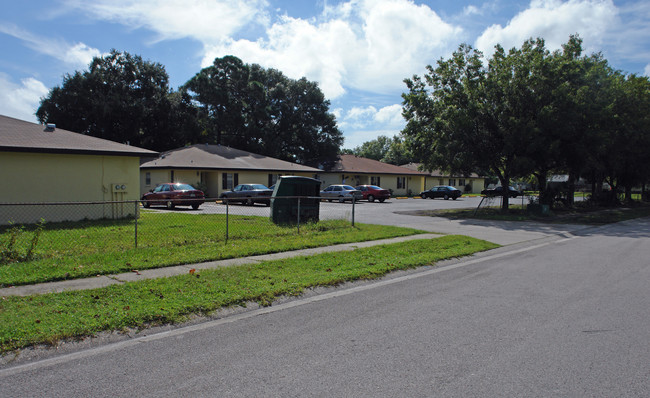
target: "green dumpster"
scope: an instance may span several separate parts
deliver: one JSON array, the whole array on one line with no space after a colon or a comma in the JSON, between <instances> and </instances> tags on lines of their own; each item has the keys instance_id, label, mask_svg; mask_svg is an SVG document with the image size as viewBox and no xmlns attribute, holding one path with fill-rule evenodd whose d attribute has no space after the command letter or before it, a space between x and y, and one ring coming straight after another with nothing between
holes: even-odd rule
<instances>
[{"instance_id":1,"label":"green dumpster","mask_svg":"<svg viewBox=\"0 0 650 398\"><path fill-rule=\"evenodd\" d=\"M321 181L312 178L296 176L282 176L276 183L271 199L271 221L277 224L293 224L319 221L319 210L320 200L319 198Z\"/></svg>"}]
</instances>

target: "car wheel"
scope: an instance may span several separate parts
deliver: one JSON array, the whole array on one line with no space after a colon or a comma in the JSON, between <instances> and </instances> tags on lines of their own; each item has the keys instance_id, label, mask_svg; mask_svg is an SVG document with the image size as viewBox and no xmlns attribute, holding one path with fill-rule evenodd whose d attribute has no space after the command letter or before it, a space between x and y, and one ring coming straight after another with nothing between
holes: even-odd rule
<instances>
[{"instance_id":1,"label":"car wheel","mask_svg":"<svg viewBox=\"0 0 650 398\"><path fill-rule=\"evenodd\" d=\"M328 199L328 202L332 203L330 202L334 201L332 199Z\"/></svg>"},{"instance_id":2,"label":"car wheel","mask_svg":"<svg viewBox=\"0 0 650 398\"><path fill-rule=\"evenodd\" d=\"M385 200L385 198L382 198L378 200L380 201L378 202L383 203Z\"/></svg>"},{"instance_id":3,"label":"car wheel","mask_svg":"<svg viewBox=\"0 0 650 398\"><path fill-rule=\"evenodd\" d=\"M428 197L424 194L422 194L421 197L422 199L426 199Z\"/></svg>"},{"instance_id":4,"label":"car wheel","mask_svg":"<svg viewBox=\"0 0 650 398\"><path fill-rule=\"evenodd\" d=\"M345 201L344 197L340 196L339 199L339 203L344 203Z\"/></svg>"},{"instance_id":5,"label":"car wheel","mask_svg":"<svg viewBox=\"0 0 650 398\"><path fill-rule=\"evenodd\" d=\"M368 197L367 197L369 202L374 202L375 199L373 195L368 195Z\"/></svg>"},{"instance_id":6,"label":"car wheel","mask_svg":"<svg viewBox=\"0 0 650 398\"><path fill-rule=\"evenodd\" d=\"M252 206L254 205L254 201L250 197L246 199L245 204L248 206Z\"/></svg>"},{"instance_id":7,"label":"car wheel","mask_svg":"<svg viewBox=\"0 0 650 398\"><path fill-rule=\"evenodd\" d=\"M224 194L220 199L221 199L221 203L223 204L227 204L228 203L227 198Z\"/></svg>"},{"instance_id":8,"label":"car wheel","mask_svg":"<svg viewBox=\"0 0 650 398\"><path fill-rule=\"evenodd\" d=\"M449 199L449 195L447 194L445 194L443 198L445 199L443 200L448 200Z\"/></svg>"},{"instance_id":9,"label":"car wheel","mask_svg":"<svg viewBox=\"0 0 650 398\"><path fill-rule=\"evenodd\" d=\"M142 204L144 208L149 208L150 206L150 205L149 201L145 200L144 201L143 199Z\"/></svg>"},{"instance_id":10,"label":"car wheel","mask_svg":"<svg viewBox=\"0 0 650 398\"><path fill-rule=\"evenodd\" d=\"M193 204L191 205L192 209L196 210L198 209L200 205L198 204Z\"/></svg>"},{"instance_id":11,"label":"car wheel","mask_svg":"<svg viewBox=\"0 0 650 398\"><path fill-rule=\"evenodd\" d=\"M454 196L452 199L455 200L459 197Z\"/></svg>"},{"instance_id":12,"label":"car wheel","mask_svg":"<svg viewBox=\"0 0 650 398\"><path fill-rule=\"evenodd\" d=\"M173 202L171 201L167 201L166 204L167 209L174 209L175 206Z\"/></svg>"}]
</instances>

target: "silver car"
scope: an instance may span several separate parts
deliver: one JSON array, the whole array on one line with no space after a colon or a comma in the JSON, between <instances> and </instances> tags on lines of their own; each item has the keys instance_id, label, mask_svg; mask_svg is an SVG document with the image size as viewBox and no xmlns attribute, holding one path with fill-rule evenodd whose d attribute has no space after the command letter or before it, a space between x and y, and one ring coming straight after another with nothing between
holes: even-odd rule
<instances>
[{"instance_id":1,"label":"silver car","mask_svg":"<svg viewBox=\"0 0 650 398\"><path fill-rule=\"evenodd\" d=\"M356 201L361 200L363 196L362 192L349 185L330 185L325 189L320 192L320 196L327 199L330 203L334 200L338 200L339 202L343 202L347 200L352 201L353 199Z\"/></svg>"}]
</instances>

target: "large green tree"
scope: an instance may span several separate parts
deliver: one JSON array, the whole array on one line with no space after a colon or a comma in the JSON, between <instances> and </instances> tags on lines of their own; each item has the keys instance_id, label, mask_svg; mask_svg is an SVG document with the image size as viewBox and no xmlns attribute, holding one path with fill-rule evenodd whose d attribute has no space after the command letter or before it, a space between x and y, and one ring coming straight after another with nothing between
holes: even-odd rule
<instances>
[{"instance_id":1,"label":"large green tree","mask_svg":"<svg viewBox=\"0 0 650 398\"><path fill-rule=\"evenodd\" d=\"M214 64L203 69L182 87L198 107L205 137L208 142L227 145L282 159L308 164L316 164L326 159L335 157L344 140L338 128L334 116L329 111L329 103L316 83L303 78L298 80L290 79L277 70L264 68L255 64L249 66L233 55L215 59Z\"/></svg>"},{"instance_id":2,"label":"large green tree","mask_svg":"<svg viewBox=\"0 0 650 398\"><path fill-rule=\"evenodd\" d=\"M112 50L109 55L93 58L88 70L64 76L62 85L52 88L46 97L42 99L36 114L39 121L53 123L62 128L81 133L119 142L140 146L150 149L160 151L183 145L192 140L192 135L197 131L195 113L188 97L178 93L172 93L169 88L167 74L162 64L144 61L141 57Z\"/></svg>"}]
</instances>

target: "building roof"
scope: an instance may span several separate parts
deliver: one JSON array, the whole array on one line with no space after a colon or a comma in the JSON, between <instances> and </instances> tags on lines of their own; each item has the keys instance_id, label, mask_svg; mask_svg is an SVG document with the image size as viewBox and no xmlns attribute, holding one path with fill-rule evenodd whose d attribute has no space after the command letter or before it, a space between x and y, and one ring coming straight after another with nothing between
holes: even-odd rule
<instances>
[{"instance_id":1,"label":"building roof","mask_svg":"<svg viewBox=\"0 0 650 398\"><path fill-rule=\"evenodd\" d=\"M440 170L433 170L424 172L428 175L426 176L437 177L463 177L476 178L480 178L477 173L472 173L468 176L456 175L451 175ZM399 166L405 168L411 170L420 170L421 163L409 163L407 164Z\"/></svg>"},{"instance_id":2,"label":"building roof","mask_svg":"<svg viewBox=\"0 0 650 398\"><path fill-rule=\"evenodd\" d=\"M301 172L316 173L321 171L318 169L270 157L232 148L227 146L203 144L197 144L161 153L158 158L144 163L139 167L143 169L215 169L238 170L259 170L283 172Z\"/></svg>"},{"instance_id":3,"label":"building roof","mask_svg":"<svg viewBox=\"0 0 650 398\"><path fill-rule=\"evenodd\" d=\"M384 174L407 175L425 175L427 174L417 170L413 170L381 162L376 160L360 157L354 155L344 154L345 155L340 155L336 162L334 162L332 166L323 171L328 172L362 174Z\"/></svg>"},{"instance_id":4,"label":"building roof","mask_svg":"<svg viewBox=\"0 0 650 398\"><path fill-rule=\"evenodd\" d=\"M86 154L149 157L156 156L156 152L103 139L77 133L54 127L45 126L0 115L0 151L21 152Z\"/></svg>"}]
</instances>

